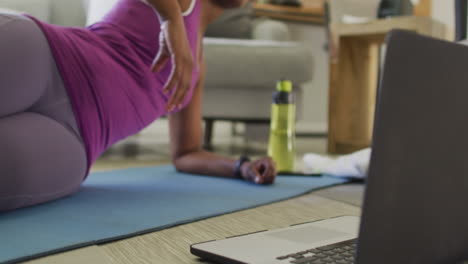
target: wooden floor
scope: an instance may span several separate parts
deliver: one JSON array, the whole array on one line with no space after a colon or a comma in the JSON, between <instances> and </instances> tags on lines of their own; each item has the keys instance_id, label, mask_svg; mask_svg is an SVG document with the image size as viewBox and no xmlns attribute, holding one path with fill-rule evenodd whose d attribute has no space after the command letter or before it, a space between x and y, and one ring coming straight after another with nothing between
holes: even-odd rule
<instances>
[{"instance_id":1,"label":"wooden floor","mask_svg":"<svg viewBox=\"0 0 468 264\"><path fill-rule=\"evenodd\" d=\"M216 239L268 229L280 228L290 225L343 215L360 215L360 207L363 190L363 186L359 184L348 184L321 190L296 198L268 205L224 215L147 234L106 244L91 246L38 259L23 263L36 264L91 263L108 264L163 263L202 263L189 252L189 246L194 243ZM165 161L147 161L117 162L110 159L105 159L98 162L94 170L114 169L123 167L152 165L156 163L161 164ZM322 147L325 149L325 142Z\"/></svg>"}]
</instances>

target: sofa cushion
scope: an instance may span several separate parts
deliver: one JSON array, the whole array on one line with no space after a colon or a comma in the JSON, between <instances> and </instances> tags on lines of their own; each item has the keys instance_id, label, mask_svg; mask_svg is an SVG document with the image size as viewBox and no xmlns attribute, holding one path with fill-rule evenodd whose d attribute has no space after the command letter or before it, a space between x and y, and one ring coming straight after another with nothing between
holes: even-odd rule
<instances>
[{"instance_id":1,"label":"sofa cushion","mask_svg":"<svg viewBox=\"0 0 468 264\"><path fill-rule=\"evenodd\" d=\"M0 7L0 13L7 14L14 14L18 15L22 13L21 11L11 9L5 8Z\"/></svg>"},{"instance_id":2,"label":"sofa cushion","mask_svg":"<svg viewBox=\"0 0 468 264\"><path fill-rule=\"evenodd\" d=\"M253 24L252 39L261 40L287 41L291 41L291 36L290 31L288 27L284 22L267 18L256 18Z\"/></svg>"},{"instance_id":3,"label":"sofa cushion","mask_svg":"<svg viewBox=\"0 0 468 264\"><path fill-rule=\"evenodd\" d=\"M37 18L43 21L50 22L50 0L0 0L0 8L3 8L16 10L22 13L26 13L32 15Z\"/></svg>"},{"instance_id":4,"label":"sofa cushion","mask_svg":"<svg viewBox=\"0 0 468 264\"><path fill-rule=\"evenodd\" d=\"M64 26L74 26L81 27L85 26L86 18L86 11L85 7L86 5L84 0L48 0L51 4L50 15L51 23Z\"/></svg>"},{"instance_id":5,"label":"sofa cushion","mask_svg":"<svg viewBox=\"0 0 468 264\"><path fill-rule=\"evenodd\" d=\"M204 38L204 54L207 70L206 87L212 89L223 89L227 88L246 89L269 89L275 85L276 81L282 78L286 78L291 80L295 83L301 83L312 79L312 73L313 65L312 55L309 48L300 43L294 42L284 42L257 40L242 40L211 38Z\"/></svg>"},{"instance_id":6,"label":"sofa cushion","mask_svg":"<svg viewBox=\"0 0 468 264\"><path fill-rule=\"evenodd\" d=\"M234 88L216 89L207 89L203 94L203 116L206 117L226 119L269 119L271 113L272 95L276 88L276 83L272 82L263 89L238 89ZM301 115L303 92L300 85L296 85L293 90L297 111L296 115L299 120Z\"/></svg>"},{"instance_id":7,"label":"sofa cushion","mask_svg":"<svg viewBox=\"0 0 468 264\"><path fill-rule=\"evenodd\" d=\"M254 12L251 3L250 3L241 8L228 9L213 23L208 26L205 36L210 37L230 38L243 39L248 39L252 37L253 21L254 16Z\"/></svg>"}]
</instances>

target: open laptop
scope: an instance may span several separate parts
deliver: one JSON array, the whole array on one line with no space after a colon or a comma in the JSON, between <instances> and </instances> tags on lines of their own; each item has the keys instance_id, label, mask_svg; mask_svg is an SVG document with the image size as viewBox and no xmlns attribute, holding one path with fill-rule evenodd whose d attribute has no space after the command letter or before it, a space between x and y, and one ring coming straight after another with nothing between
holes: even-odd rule
<instances>
[{"instance_id":1,"label":"open laptop","mask_svg":"<svg viewBox=\"0 0 468 264\"><path fill-rule=\"evenodd\" d=\"M468 259L468 47L457 44L421 36L407 31L395 30L387 38L387 52L377 101L372 152L362 218L345 216L273 230L192 245L191 252L201 258L220 263L356 263L360 264L443 263L454 263Z\"/></svg>"}]
</instances>

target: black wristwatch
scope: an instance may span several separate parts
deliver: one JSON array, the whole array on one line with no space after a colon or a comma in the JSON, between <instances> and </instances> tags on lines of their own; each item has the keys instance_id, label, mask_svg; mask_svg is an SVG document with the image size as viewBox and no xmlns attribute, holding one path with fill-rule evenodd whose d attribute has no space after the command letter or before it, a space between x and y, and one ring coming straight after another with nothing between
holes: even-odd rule
<instances>
[{"instance_id":1,"label":"black wristwatch","mask_svg":"<svg viewBox=\"0 0 468 264\"><path fill-rule=\"evenodd\" d=\"M246 156L241 156L236 163L234 171L235 176L239 178L242 178L242 175L241 168L244 162L250 162L250 158Z\"/></svg>"}]
</instances>

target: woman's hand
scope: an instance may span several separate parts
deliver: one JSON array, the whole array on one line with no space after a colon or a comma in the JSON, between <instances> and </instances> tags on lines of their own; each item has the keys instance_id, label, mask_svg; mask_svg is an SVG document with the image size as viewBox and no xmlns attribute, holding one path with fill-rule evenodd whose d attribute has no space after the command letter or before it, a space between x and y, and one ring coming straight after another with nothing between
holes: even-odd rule
<instances>
[{"instance_id":1,"label":"woman's hand","mask_svg":"<svg viewBox=\"0 0 468 264\"><path fill-rule=\"evenodd\" d=\"M259 184L272 184L275 180L277 174L275 162L269 157L265 157L251 162L246 162L242 164L241 170L242 176L245 180Z\"/></svg>"},{"instance_id":2,"label":"woman's hand","mask_svg":"<svg viewBox=\"0 0 468 264\"><path fill-rule=\"evenodd\" d=\"M152 71L159 72L170 59L172 63L172 69L168 79L163 89L165 93L167 93L174 90L172 95L168 102L166 109L168 112L172 112L176 108L180 108L191 85L194 62L186 32L185 26L182 17L179 17L163 21L161 25L160 42L160 49L153 63Z\"/></svg>"}]
</instances>

